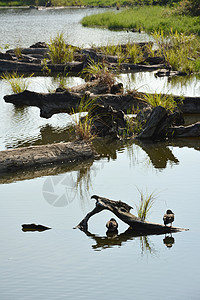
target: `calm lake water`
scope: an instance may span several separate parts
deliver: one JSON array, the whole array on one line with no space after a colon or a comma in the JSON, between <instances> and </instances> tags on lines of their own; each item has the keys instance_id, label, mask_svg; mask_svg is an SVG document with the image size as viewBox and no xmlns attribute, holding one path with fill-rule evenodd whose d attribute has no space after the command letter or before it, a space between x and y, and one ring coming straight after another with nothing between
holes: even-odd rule
<instances>
[{"instance_id":1,"label":"calm lake water","mask_svg":"<svg viewBox=\"0 0 200 300\"><path fill-rule=\"evenodd\" d=\"M120 299L182 299L200 299L199 272L200 222L199 174L200 166L200 138L195 139L179 139L172 142L148 143L131 142L124 145L119 142L111 144L96 142L96 149L103 154L101 159L77 165L71 165L34 172L26 172L0 177L0 217L1 221L0 234L1 239L0 256L0 300L18 299L22 300L35 299ZM57 11L13 10L0 10L0 44L7 43L14 46L16 41L20 38L20 43L27 46L39 40L47 40L60 29L68 28L69 40L77 44L104 43L107 38L125 42L129 34L82 28L78 22L85 15L97 11L89 9L66 9ZM135 204L139 203L140 195L138 188L145 194L155 193L157 197L148 220L154 222L162 223L162 215L169 208L175 212L174 226L191 229L189 231L177 233L167 239L164 235L141 237L133 237L124 233L128 227L119 220L119 235L111 239L107 239L105 223L112 217L111 212L103 212L92 217L89 223L90 236L86 236L83 232L73 229L89 211L93 210L95 203L90 198L93 193L115 200L122 200L135 208L131 211L136 214ZM66 130L72 119L66 114L58 114L47 120L40 119L38 108L15 109L13 105L4 103L3 96L10 93L9 86L1 79L0 84L0 150L22 146L63 141L69 138ZM122 75L120 80L142 90L145 85L154 90L173 90L173 94L183 94L200 96L199 81L196 77L190 82L168 83L166 79L155 79L154 73L134 74L131 82ZM55 84L52 78L31 78L30 89L45 92ZM45 224L53 229L43 232L23 232L20 226L25 223ZM79 78L69 78L69 87L82 82Z\"/></svg>"}]
</instances>

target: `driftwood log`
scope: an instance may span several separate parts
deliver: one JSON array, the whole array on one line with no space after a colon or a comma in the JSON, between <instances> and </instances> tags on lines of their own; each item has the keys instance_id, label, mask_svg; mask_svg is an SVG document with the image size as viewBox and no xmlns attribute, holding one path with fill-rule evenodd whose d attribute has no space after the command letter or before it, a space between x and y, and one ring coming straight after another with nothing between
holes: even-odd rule
<instances>
[{"instance_id":1,"label":"driftwood log","mask_svg":"<svg viewBox=\"0 0 200 300\"><path fill-rule=\"evenodd\" d=\"M141 219L130 213L130 211L132 207L129 205L121 201L116 201L105 198L96 195L92 195L94 196L90 197L96 200L96 205L94 209L86 215L84 219L75 227L85 232L89 231L88 230L88 222L91 217L96 214L104 210L108 210L115 214L118 218L127 224L135 231L138 233L151 234L162 234L183 231L187 230L187 229L165 226L161 224L153 223L142 221L141 220Z\"/></svg>"},{"instance_id":2,"label":"driftwood log","mask_svg":"<svg viewBox=\"0 0 200 300\"><path fill-rule=\"evenodd\" d=\"M16 61L10 60L1 59L0 62L0 73L7 72L29 73L43 73L44 66L42 64L27 62ZM67 73L69 72L76 73L80 72L83 68L83 62L67 62L69 63L61 64L49 64L47 65L48 69L52 71L53 72L58 72Z\"/></svg>"},{"instance_id":3,"label":"driftwood log","mask_svg":"<svg viewBox=\"0 0 200 300\"><path fill-rule=\"evenodd\" d=\"M53 93L38 93L26 90L26 91L16 94L3 96L6 103L11 103L17 106L37 106L40 110L40 116L46 118L50 118L53 114L66 112L67 113L71 113L73 109L75 112L79 105L82 98L83 98L81 94L68 91ZM125 112L132 109L133 107L141 109L149 105L144 101L139 99L133 95L123 95L105 94L103 95L91 95L91 98L94 98L97 104L110 105L117 110L121 110Z\"/></svg>"},{"instance_id":4,"label":"driftwood log","mask_svg":"<svg viewBox=\"0 0 200 300\"><path fill-rule=\"evenodd\" d=\"M60 113L64 112L69 113L74 109L74 111L78 107L83 96L82 94L78 92L66 91L54 93L39 93L26 90L26 91L17 94L9 95L4 96L5 102L13 104L17 106L37 106L40 110L40 116L46 118L50 118L53 114ZM96 103L106 105L111 105L115 109L125 111L123 112L131 111L133 107L141 109L148 106L147 102L143 100L143 96L142 92L139 96L136 92L136 94L105 94L97 95L91 94L90 98L96 99ZM181 99L182 103L178 105L183 113L192 113L196 114L200 113L200 97L185 97L182 99L178 96L174 96L174 100L179 103Z\"/></svg>"},{"instance_id":5,"label":"driftwood log","mask_svg":"<svg viewBox=\"0 0 200 300\"><path fill-rule=\"evenodd\" d=\"M0 173L10 173L22 170L29 170L32 168L44 168L50 166L62 164L62 165L67 164L74 162L79 162L88 160L94 158L95 154L90 144L79 141L74 142L62 143L37 146L29 146L31 147L13 149L2 151L0 153Z\"/></svg>"}]
</instances>

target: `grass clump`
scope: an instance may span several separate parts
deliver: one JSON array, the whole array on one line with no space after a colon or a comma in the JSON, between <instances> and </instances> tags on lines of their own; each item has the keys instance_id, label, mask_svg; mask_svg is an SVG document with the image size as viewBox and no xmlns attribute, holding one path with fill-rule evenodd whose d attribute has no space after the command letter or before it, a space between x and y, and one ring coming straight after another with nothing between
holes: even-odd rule
<instances>
[{"instance_id":1,"label":"grass clump","mask_svg":"<svg viewBox=\"0 0 200 300\"><path fill-rule=\"evenodd\" d=\"M156 31L152 34L158 46L158 51L160 55L163 55L168 66L169 66L174 70L185 72L185 73L200 72L199 63L200 47L200 43L194 34L186 35L183 33L178 33L176 30L174 33L172 29L169 34L166 38L163 31L164 30Z\"/></svg>"},{"instance_id":2,"label":"grass clump","mask_svg":"<svg viewBox=\"0 0 200 300\"><path fill-rule=\"evenodd\" d=\"M92 76L93 78L98 80L100 84L105 84L109 86L110 88L114 83L115 81L114 76L109 70L106 64L102 63L102 64L99 62L95 63L94 60L90 59L89 58L88 64L83 70L81 73L81 76L83 76L85 80L90 80Z\"/></svg>"},{"instance_id":3,"label":"grass clump","mask_svg":"<svg viewBox=\"0 0 200 300\"><path fill-rule=\"evenodd\" d=\"M11 73L5 73L1 76L1 80L2 79L6 81L10 84L12 91L12 92L16 94L22 92L28 88L30 82L29 82L28 78L24 78L24 75L20 75L16 73L18 72L15 72ZM33 74L32 73L29 77L29 78L33 76Z\"/></svg>"},{"instance_id":4,"label":"grass clump","mask_svg":"<svg viewBox=\"0 0 200 300\"><path fill-rule=\"evenodd\" d=\"M65 43L63 33L59 33L61 34L57 34L57 36L53 39L51 39L49 45L48 43L49 50L48 54L49 54L50 59L53 64L62 64L64 63L73 61L74 57L75 47L73 47L70 45L68 45Z\"/></svg>"},{"instance_id":5,"label":"grass clump","mask_svg":"<svg viewBox=\"0 0 200 300\"><path fill-rule=\"evenodd\" d=\"M140 200L139 205L136 205L137 213L139 218L143 221L145 221L146 220L150 210L152 207L155 201L156 197L155 193L153 191L150 195L146 195L146 197L143 192L140 190L138 190L140 194Z\"/></svg>"},{"instance_id":6,"label":"grass clump","mask_svg":"<svg viewBox=\"0 0 200 300\"><path fill-rule=\"evenodd\" d=\"M172 95L168 95L159 93L157 94L145 94L143 100L144 100L149 103L152 107L162 106L163 107L167 110L171 111L172 113L177 107L177 103L174 99Z\"/></svg>"},{"instance_id":7,"label":"grass clump","mask_svg":"<svg viewBox=\"0 0 200 300\"><path fill-rule=\"evenodd\" d=\"M92 115L91 114L94 109L95 105L94 106L95 99L86 99L84 96L81 100L79 105L75 112L74 108L71 113L75 115L75 124L74 129L76 134L76 138L79 140L85 140L91 142L96 136L96 135L92 133L92 127L94 122L94 118L90 116ZM83 113L85 113L85 116L83 116Z\"/></svg>"}]
</instances>

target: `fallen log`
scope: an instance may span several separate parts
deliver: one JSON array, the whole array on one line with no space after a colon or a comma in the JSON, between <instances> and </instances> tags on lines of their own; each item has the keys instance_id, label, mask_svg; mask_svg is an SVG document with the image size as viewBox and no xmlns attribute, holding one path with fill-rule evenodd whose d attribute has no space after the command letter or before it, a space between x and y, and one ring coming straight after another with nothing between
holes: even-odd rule
<instances>
[{"instance_id":1,"label":"fallen log","mask_svg":"<svg viewBox=\"0 0 200 300\"><path fill-rule=\"evenodd\" d=\"M188 114L199 114L200 112L200 97L192 97L186 96L184 97L174 96L174 100L178 103L178 106L183 113Z\"/></svg>"},{"instance_id":2,"label":"fallen log","mask_svg":"<svg viewBox=\"0 0 200 300\"><path fill-rule=\"evenodd\" d=\"M65 90L65 91L53 93L40 93L29 91L27 90L21 93L10 95L4 96L5 102L13 104L17 106L37 106L40 110L40 116L44 118L50 118L54 114L66 112L67 113L71 113L72 110L76 110L79 105L83 95L81 92L88 88L90 90L94 85L93 83L89 84L87 83L79 87L74 87L69 91ZM92 94L90 93L88 94L91 99L95 99L95 103L103 105L110 105L117 110L121 110L125 112L130 111L134 108L141 110L142 109L149 106L147 102L143 100L144 93L120 94ZM173 96L175 101L178 103L178 106L183 113L187 113L200 114L200 97L185 97ZM95 88L98 90L98 87Z\"/></svg>"},{"instance_id":3,"label":"fallen log","mask_svg":"<svg viewBox=\"0 0 200 300\"><path fill-rule=\"evenodd\" d=\"M44 67L42 64L38 63L34 63L24 62L9 60L1 59L0 62L0 73L7 72L29 73L43 73L43 69ZM61 64L47 64L48 69L52 71L53 72L65 72L65 73L69 72L76 73L80 72L83 68L83 62L67 62L69 63Z\"/></svg>"},{"instance_id":4,"label":"fallen log","mask_svg":"<svg viewBox=\"0 0 200 300\"><path fill-rule=\"evenodd\" d=\"M17 106L37 106L40 110L40 116L44 118L50 118L53 114L66 112L71 114L72 110L76 111L79 105L82 98L83 98L81 94L68 91L53 93L38 93L26 90L26 91L16 94L3 96L6 103L11 103ZM140 99L136 96L128 94L118 95L110 94L96 95L91 95L89 97L95 99L95 104L107 105L111 105L114 109L119 110L126 112L129 110L131 111L133 107L141 109L148 106L147 102Z\"/></svg>"},{"instance_id":5,"label":"fallen log","mask_svg":"<svg viewBox=\"0 0 200 300\"><path fill-rule=\"evenodd\" d=\"M186 231L187 229L180 228L176 227L171 227L160 224L147 222L145 221L141 221L141 219L130 213L130 211L132 207L126 203L125 203L121 201L116 201L105 198L96 195L92 195L94 196L90 197L96 200L96 205L94 209L86 215L84 219L75 227L85 232L89 231L88 230L88 222L91 217L96 214L104 210L108 210L115 214L118 218L127 224L134 230L141 233L148 234L162 234L175 232Z\"/></svg>"},{"instance_id":6,"label":"fallen log","mask_svg":"<svg viewBox=\"0 0 200 300\"><path fill-rule=\"evenodd\" d=\"M187 74L186 72L178 71L174 71L167 69L162 69L158 71L155 73L156 78L157 77L163 77L168 76L166 77L179 76L186 76Z\"/></svg>"},{"instance_id":7,"label":"fallen log","mask_svg":"<svg viewBox=\"0 0 200 300\"><path fill-rule=\"evenodd\" d=\"M171 130L174 137L200 137L200 122L195 122L197 123L187 126L180 126L172 128Z\"/></svg>"},{"instance_id":8,"label":"fallen log","mask_svg":"<svg viewBox=\"0 0 200 300\"><path fill-rule=\"evenodd\" d=\"M62 165L66 165L73 162L80 162L88 160L95 157L95 153L92 148L90 144L85 142L79 141L74 142L62 143L37 146L32 146L24 148L11 149L0 152L0 173L10 173L22 170L28 170L36 168L44 168L50 166L62 164Z\"/></svg>"}]
</instances>

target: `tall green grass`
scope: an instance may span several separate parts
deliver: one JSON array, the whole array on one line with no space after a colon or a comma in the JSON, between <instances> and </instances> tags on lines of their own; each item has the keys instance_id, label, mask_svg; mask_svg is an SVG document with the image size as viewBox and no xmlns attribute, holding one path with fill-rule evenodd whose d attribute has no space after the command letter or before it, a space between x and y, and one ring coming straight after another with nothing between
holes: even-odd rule
<instances>
[{"instance_id":1,"label":"tall green grass","mask_svg":"<svg viewBox=\"0 0 200 300\"><path fill-rule=\"evenodd\" d=\"M85 140L90 142L97 136L91 131L94 122L94 118L92 117L91 116L93 109L94 111L95 105L95 99L85 99L85 97L84 96L81 100L79 105L77 109L76 110L72 109L71 115L72 113L75 117L75 126L74 126L76 137L79 140ZM83 113L84 113L87 112L87 113L83 118Z\"/></svg>"},{"instance_id":2,"label":"tall green grass","mask_svg":"<svg viewBox=\"0 0 200 300\"><path fill-rule=\"evenodd\" d=\"M13 93L17 94L18 93L22 92L27 89L30 83L29 79L31 76L32 78L33 74L28 77L28 78L24 78L24 75L20 75L16 72L12 72L14 73L4 73L1 77L1 78L9 83Z\"/></svg>"},{"instance_id":3,"label":"tall green grass","mask_svg":"<svg viewBox=\"0 0 200 300\"><path fill-rule=\"evenodd\" d=\"M170 33L172 27L174 31L183 32L187 34L194 33L200 35L200 17L182 16L173 14L173 10L169 8L157 6L143 6L141 7L137 7L130 9L126 9L116 13L112 12L107 12L100 14L93 15L84 17L82 20L82 25L92 27L96 26L116 30L130 29L134 29L138 30L141 29L149 33L163 29L164 33L166 34Z\"/></svg>"},{"instance_id":4,"label":"tall green grass","mask_svg":"<svg viewBox=\"0 0 200 300\"><path fill-rule=\"evenodd\" d=\"M174 101L174 99L172 95L165 95L160 93L158 94L146 94L141 98L150 104L153 107L161 106L170 111L173 112L177 106L178 105L176 101Z\"/></svg>"},{"instance_id":5,"label":"tall green grass","mask_svg":"<svg viewBox=\"0 0 200 300\"><path fill-rule=\"evenodd\" d=\"M194 34L187 35L183 33L178 33L176 30L175 33L172 29L167 37L164 36L164 32L161 30L157 32L154 32L153 36L155 40L158 47L158 54L164 56L166 63L174 70L185 72L185 73L200 72L199 60L200 54L200 43Z\"/></svg>"},{"instance_id":6,"label":"tall green grass","mask_svg":"<svg viewBox=\"0 0 200 300\"><path fill-rule=\"evenodd\" d=\"M136 205L136 208L138 216L142 221L144 221L146 220L148 215L149 215L150 210L152 207L157 197L154 192L148 195L147 193L146 197L142 191L138 189L138 190L140 194L140 201L138 205Z\"/></svg>"},{"instance_id":7,"label":"tall green grass","mask_svg":"<svg viewBox=\"0 0 200 300\"><path fill-rule=\"evenodd\" d=\"M64 37L63 33L58 33L55 38L51 39L50 38L50 43L48 44L49 50L48 54L49 54L50 59L53 64L61 64L72 61L74 57L75 48L70 45L67 45L64 39Z\"/></svg>"},{"instance_id":8,"label":"tall green grass","mask_svg":"<svg viewBox=\"0 0 200 300\"><path fill-rule=\"evenodd\" d=\"M81 76L85 78L85 80L89 80L93 75L97 81L98 79L100 84L105 84L109 86L110 87L114 84L115 80L114 75L109 71L107 65L99 62L97 63L94 62L94 60L90 59L87 66L85 67L81 73Z\"/></svg>"}]
</instances>

